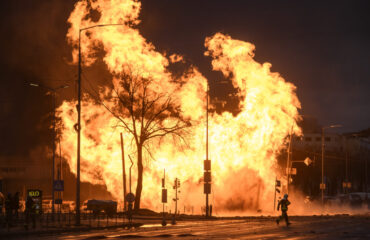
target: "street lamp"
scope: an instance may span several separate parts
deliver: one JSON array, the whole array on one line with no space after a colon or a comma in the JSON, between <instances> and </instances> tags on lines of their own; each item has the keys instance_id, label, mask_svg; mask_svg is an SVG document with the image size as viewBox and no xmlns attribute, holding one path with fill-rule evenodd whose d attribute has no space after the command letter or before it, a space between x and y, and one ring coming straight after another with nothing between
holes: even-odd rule
<instances>
[{"instance_id":1,"label":"street lamp","mask_svg":"<svg viewBox=\"0 0 370 240\"><path fill-rule=\"evenodd\" d=\"M35 83L29 83L30 86L35 87L40 87L52 92L53 98L53 139L52 152L53 157L52 166L52 220L54 220L55 207L54 204L54 191L55 193L54 188L55 170L55 151L56 145L55 147L56 135L56 91L60 89L68 88L70 86L66 85L62 85L58 87L54 88L49 87L41 84Z\"/></svg>"},{"instance_id":2,"label":"street lamp","mask_svg":"<svg viewBox=\"0 0 370 240\"><path fill-rule=\"evenodd\" d=\"M322 127L322 159L321 163L322 161L321 182L320 187L321 191L322 205L324 204L324 191L326 187L324 183L324 146L325 148L324 140L325 142L324 135L324 131L325 129L334 128L342 127L342 125L336 124L337 125L332 125L324 127Z\"/></svg>"},{"instance_id":3,"label":"street lamp","mask_svg":"<svg viewBox=\"0 0 370 240\"><path fill-rule=\"evenodd\" d=\"M78 134L77 135L77 168L76 195L76 225L80 225L80 160L81 130L81 59L81 33L86 30L103 27L110 26L124 26L124 24L97 24L99 25L95 25L79 29L79 34L78 55L78 103L76 107L77 108L78 116L78 121L75 125L74 127Z\"/></svg>"}]
</instances>

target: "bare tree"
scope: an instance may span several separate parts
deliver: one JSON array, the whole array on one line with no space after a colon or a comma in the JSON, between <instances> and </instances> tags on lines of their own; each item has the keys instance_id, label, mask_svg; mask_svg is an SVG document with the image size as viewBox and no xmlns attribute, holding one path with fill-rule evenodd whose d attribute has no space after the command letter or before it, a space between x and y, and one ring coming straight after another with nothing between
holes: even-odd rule
<instances>
[{"instance_id":1,"label":"bare tree","mask_svg":"<svg viewBox=\"0 0 370 240\"><path fill-rule=\"evenodd\" d=\"M153 85L153 78L146 78L131 72L119 75L119 81L115 81L111 97L109 98L114 100L108 104L103 104L108 111L112 113L114 117L118 119L122 125L133 137L137 150L137 161L138 177L134 210L140 209L140 203L143 184L143 150L147 150L150 155L150 150L147 144L151 139L158 138L162 138L168 135L172 135L184 140L185 129L191 125L190 121L181 117L181 111L179 105L172 101L171 93L157 92L151 88Z\"/></svg>"}]
</instances>

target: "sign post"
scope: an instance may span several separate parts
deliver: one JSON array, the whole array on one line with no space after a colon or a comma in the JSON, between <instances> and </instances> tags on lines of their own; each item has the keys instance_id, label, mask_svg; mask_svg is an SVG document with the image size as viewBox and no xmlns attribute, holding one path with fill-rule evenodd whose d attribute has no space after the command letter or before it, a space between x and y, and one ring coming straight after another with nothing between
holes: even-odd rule
<instances>
[{"instance_id":1,"label":"sign post","mask_svg":"<svg viewBox=\"0 0 370 240\"><path fill-rule=\"evenodd\" d=\"M36 214L41 214L42 210L42 191L38 189L30 189L28 190L27 191L27 196L31 197L34 203L35 207Z\"/></svg>"}]
</instances>

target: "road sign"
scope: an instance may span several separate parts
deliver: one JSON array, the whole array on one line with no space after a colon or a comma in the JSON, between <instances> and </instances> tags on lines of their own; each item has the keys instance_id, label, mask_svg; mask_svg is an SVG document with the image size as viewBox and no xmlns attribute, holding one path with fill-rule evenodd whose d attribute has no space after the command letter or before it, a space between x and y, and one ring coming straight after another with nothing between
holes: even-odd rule
<instances>
[{"instance_id":1,"label":"road sign","mask_svg":"<svg viewBox=\"0 0 370 240\"><path fill-rule=\"evenodd\" d=\"M42 191L37 189L31 189L27 190L27 196L31 197L35 205L35 210L36 214L37 214L41 213L42 207Z\"/></svg>"},{"instance_id":2,"label":"road sign","mask_svg":"<svg viewBox=\"0 0 370 240\"><path fill-rule=\"evenodd\" d=\"M126 196L126 201L130 203L134 202L135 200L135 195L132 193L128 193Z\"/></svg>"},{"instance_id":3,"label":"road sign","mask_svg":"<svg viewBox=\"0 0 370 240\"><path fill-rule=\"evenodd\" d=\"M55 199L55 204L62 204L62 199Z\"/></svg>"},{"instance_id":4,"label":"road sign","mask_svg":"<svg viewBox=\"0 0 370 240\"><path fill-rule=\"evenodd\" d=\"M286 168L286 173L290 175L296 175L297 173L297 169L296 168ZM289 169L290 169L290 173L289 174Z\"/></svg>"},{"instance_id":5,"label":"road sign","mask_svg":"<svg viewBox=\"0 0 370 240\"><path fill-rule=\"evenodd\" d=\"M320 183L320 189L325 189L326 188L326 184L322 183L321 185Z\"/></svg>"},{"instance_id":6,"label":"road sign","mask_svg":"<svg viewBox=\"0 0 370 240\"><path fill-rule=\"evenodd\" d=\"M64 181L62 180L54 180L54 191L64 191Z\"/></svg>"},{"instance_id":7,"label":"road sign","mask_svg":"<svg viewBox=\"0 0 370 240\"><path fill-rule=\"evenodd\" d=\"M308 167L312 162L312 160L311 159L307 157L304 161L304 162Z\"/></svg>"}]
</instances>

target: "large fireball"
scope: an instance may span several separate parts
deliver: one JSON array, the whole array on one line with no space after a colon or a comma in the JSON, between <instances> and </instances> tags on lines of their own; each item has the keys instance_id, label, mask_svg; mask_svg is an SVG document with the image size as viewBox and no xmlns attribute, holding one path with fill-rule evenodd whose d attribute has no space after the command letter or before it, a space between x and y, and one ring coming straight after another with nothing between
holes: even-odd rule
<instances>
[{"instance_id":1,"label":"large fireball","mask_svg":"<svg viewBox=\"0 0 370 240\"><path fill-rule=\"evenodd\" d=\"M213 70L221 71L237 90L240 101L240 113L235 116L227 112L220 114L215 112L210 115L209 124L210 158L212 162L212 188L211 203L217 213L236 210L240 211L271 210L275 178L277 174L277 155L285 148L286 138L298 116L299 101L295 93L295 86L287 82L277 73L270 73L271 63L260 64L254 60L255 46L250 43L233 39L227 35L218 33L205 39L206 55L212 58ZM141 206L160 211L161 201L160 194L163 169L166 168L167 187L172 200L172 183L177 176L181 181L180 206L193 207L195 212L199 212L204 205L203 182L203 161L205 157L205 128L207 79L194 67L184 71L180 81L173 81L169 66L175 56L167 56L157 51L153 45L144 38L136 28L140 11L140 2L131 0L78 1L68 21L71 25L67 37L68 41L74 48L73 56L76 64L79 29L97 24L120 23L125 25L97 28L82 32L81 41L83 69L93 65L100 55L95 51L104 51L102 59L111 75L111 82L119 81L116 76L129 71L153 79L152 90L158 92L172 92L182 112L183 116L192 120L193 125L189 128L185 144L176 144L171 137L151 141L146 148L152 153L146 155ZM116 199L122 200L122 164L119 132L123 129L112 130L118 121L90 96L85 93L82 108L81 180L93 183L105 184ZM64 156L70 164L72 171L76 171L76 133L73 127L77 120L74 102L65 102L58 108L65 127L61 140L66 149ZM123 131L127 155L134 157L136 150L129 133ZM111 90L107 87L97 88L101 97L109 95ZM136 187L136 165L133 169L132 188ZM294 127L293 132L300 133L298 127Z\"/></svg>"}]
</instances>

